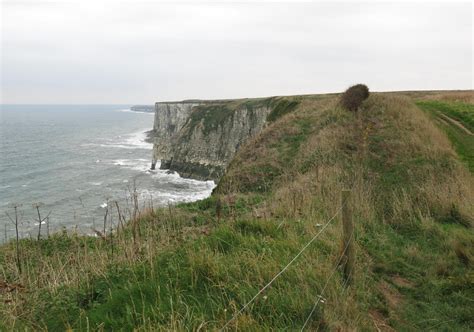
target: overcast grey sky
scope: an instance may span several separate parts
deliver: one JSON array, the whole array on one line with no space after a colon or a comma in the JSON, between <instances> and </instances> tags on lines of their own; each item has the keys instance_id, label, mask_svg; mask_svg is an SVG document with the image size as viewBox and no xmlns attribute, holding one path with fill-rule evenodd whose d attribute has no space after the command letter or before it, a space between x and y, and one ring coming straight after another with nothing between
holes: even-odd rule
<instances>
[{"instance_id":1,"label":"overcast grey sky","mask_svg":"<svg viewBox=\"0 0 474 332\"><path fill-rule=\"evenodd\" d=\"M285 2L281 3L209 2L107 1L91 0L51 2L14 0L2 1L1 80L2 103L151 103L161 100L175 100L191 98L226 98L330 92L341 91L353 83L364 82L373 90L452 89L473 89L472 40L472 2L418 3L354 3L328 2L306 3Z\"/></svg>"}]
</instances>

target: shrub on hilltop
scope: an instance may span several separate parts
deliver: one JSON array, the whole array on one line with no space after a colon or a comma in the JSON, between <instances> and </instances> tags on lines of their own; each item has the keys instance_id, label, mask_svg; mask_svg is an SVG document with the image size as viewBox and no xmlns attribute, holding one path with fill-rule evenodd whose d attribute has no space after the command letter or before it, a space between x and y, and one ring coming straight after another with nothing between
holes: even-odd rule
<instances>
[{"instance_id":1,"label":"shrub on hilltop","mask_svg":"<svg viewBox=\"0 0 474 332\"><path fill-rule=\"evenodd\" d=\"M358 84L348 88L343 94L340 101L343 108L347 110L352 112L356 112L359 108L364 100L369 97L369 90L367 86L363 84Z\"/></svg>"}]
</instances>

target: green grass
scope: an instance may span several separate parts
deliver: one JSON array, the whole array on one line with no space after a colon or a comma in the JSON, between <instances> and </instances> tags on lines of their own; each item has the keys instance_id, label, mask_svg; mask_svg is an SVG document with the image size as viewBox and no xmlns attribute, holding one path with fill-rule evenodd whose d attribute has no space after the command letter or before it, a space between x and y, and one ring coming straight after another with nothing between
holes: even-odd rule
<instances>
[{"instance_id":1,"label":"green grass","mask_svg":"<svg viewBox=\"0 0 474 332\"><path fill-rule=\"evenodd\" d=\"M273 101L272 109L271 113L267 116L267 120L271 122L273 122L280 118L284 115L289 113L295 110L299 103L299 102L295 100L291 100L281 99L282 100L277 100Z\"/></svg>"},{"instance_id":2,"label":"green grass","mask_svg":"<svg viewBox=\"0 0 474 332\"><path fill-rule=\"evenodd\" d=\"M255 293L262 284L258 278L260 269L268 268L267 279L277 266L284 263L295 249L284 240L283 232L278 230L276 225L245 221L241 221L232 226L219 226L210 236L171 253L162 255L155 263L154 273L146 269L134 271L133 276L124 275L121 280L112 280L109 287L119 284L126 285L123 289L114 288L102 302L95 303L94 308L87 310L90 325L97 326L104 322L107 329L130 329L141 324L140 319L144 317L151 323L172 327L172 318L182 317L179 324L188 329L197 329L203 320L216 319L224 320L230 318L231 310L230 301L239 307ZM259 326L285 327L293 324L302 325L305 312L300 311L301 302L293 302L289 298L294 291L289 287L295 277L295 272L286 275L277 288L268 293L269 301L255 311L257 317L261 317ZM279 315L268 315L275 306L280 310ZM300 317L294 318L295 312Z\"/></svg>"},{"instance_id":3,"label":"green grass","mask_svg":"<svg viewBox=\"0 0 474 332\"><path fill-rule=\"evenodd\" d=\"M459 121L472 132L474 131L474 105L461 103L450 103L434 101L418 101L417 105L424 110L430 113L435 119L439 113L447 115ZM466 162L470 171L474 173L474 135L468 135L466 132L449 122L438 120L437 124L444 130L454 146L461 159Z\"/></svg>"},{"instance_id":4,"label":"green grass","mask_svg":"<svg viewBox=\"0 0 474 332\"><path fill-rule=\"evenodd\" d=\"M233 100L217 102L209 102L196 106L190 116L189 121L190 130L187 132L192 133L194 127L202 122L204 134L207 134L221 125L226 121L234 116L235 112L239 109L245 109L249 112L249 116L252 117L256 109L264 107L272 109L266 119L271 122L275 121L282 116L295 110L299 103L297 100L290 99L283 97L272 97L268 98L247 99L234 101Z\"/></svg>"},{"instance_id":5,"label":"green grass","mask_svg":"<svg viewBox=\"0 0 474 332\"><path fill-rule=\"evenodd\" d=\"M472 132L474 132L474 105L472 104L457 102L452 102L430 101L422 100L424 101L418 101L416 104L426 110L438 112L442 113L450 117L459 121L467 128Z\"/></svg>"},{"instance_id":6,"label":"green grass","mask_svg":"<svg viewBox=\"0 0 474 332\"><path fill-rule=\"evenodd\" d=\"M283 163L288 163L292 161L298 153L300 149L301 144L305 142L308 136L313 128L311 123L305 119L294 119L291 124L294 129L292 135L285 136L274 145L278 150L280 155L279 158Z\"/></svg>"},{"instance_id":7,"label":"green grass","mask_svg":"<svg viewBox=\"0 0 474 332\"><path fill-rule=\"evenodd\" d=\"M195 126L202 122L204 128L203 130L204 134L208 134L210 131L215 130L218 126L222 124L228 119L234 115L235 110L230 108L225 104L220 104L216 105L210 104L212 105L202 105L196 106L193 112L192 111L189 119L190 127L189 133L192 133Z\"/></svg>"},{"instance_id":8,"label":"green grass","mask_svg":"<svg viewBox=\"0 0 474 332\"><path fill-rule=\"evenodd\" d=\"M451 125L447 125L444 123L440 123L440 125L445 131L452 142L457 152L462 160L466 162L471 172L474 173L474 136L467 135L462 131L458 128L454 127Z\"/></svg>"},{"instance_id":9,"label":"green grass","mask_svg":"<svg viewBox=\"0 0 474 332\"><path fill-rule=\"evenodd\" d=\"M474 327L471 302L474 295L474 285L472 277L447 243L449 236L466 240L466 245L472 245L472 237L466 234L466 229L462 226L458 225L447 228L443 225L429 222L425 220L418 220L409 226L383 229L377 228L369 230L360 240L374 261L375 265L374 269L376 278L385 281L399 293L401 299L399 317L392 311L391 315L394 327L400 330L430 330L434 326L438 330L462 330ZM411 281L406 284L397 284L395 277Z\"/></svg>"},{"instance_id":10,"label":"green grass","mask_svg":"<svg viewBox=\"0 0 474 332\"><path fill-rule=\"evenodd\" d=\"M160 253L151 264L137 263L130 267L110 266L105 274L77 287L61 287L53 292L45 292L40 295L40 306L30 309L37 326L51 331L63 329L66 323L76 330L85 330L87 325L94 330L101 326L107 330L132 330L137 326L160 326L167 329L198 329L205 320L211 327L218 327L257 292L261 286L283 267L308 239L309 234L302 234L292 226L282 228L274 221L268 221L243 219L231 224L220 224L209 236L184 244L178 248ZM308 293L302 297L299 289L294 287L303 278L311 277L308 285L315 289L324 281L325 271L300 273L305 263L297 263L266 293L267 300L252 307L249 311L253 317L252 321L239 323L260 329L298 327L302 326L313 300L314 294ZM289 231L299 233L299 238L288 238ZM52 244L62 239L62 235L46 241ZM310 256L317 256L319 251L315 250ZM190 208L187 204L180 208Z\"/></svg>"}]
</instances>

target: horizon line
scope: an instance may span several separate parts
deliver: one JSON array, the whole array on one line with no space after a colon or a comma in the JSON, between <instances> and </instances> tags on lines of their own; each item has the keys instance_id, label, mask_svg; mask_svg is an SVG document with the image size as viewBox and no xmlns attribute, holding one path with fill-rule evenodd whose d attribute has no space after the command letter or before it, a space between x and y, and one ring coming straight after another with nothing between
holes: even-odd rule
<instances>
[{"instance_id":1,"label":"horizon line","mask_svg":"<svg viewBox=\"0 0 474 332\"><path fill-rule=\"evenodd\" d=\"M303 96L334 94L341 93L345 91L338 91L336 92L303 93L299 94L289 94L271 95L255 97L243 97L221 98L189 98L169 100L154 101L150 103L119 103L115 102L109 103L42 103L0 103L0 105L5 106L21 105L26 106L32 105L39 106L83 106L87 105L92 106L152 106L156 103L165 102L180 102L190 100L210 101L217 100L215 101L223 100L221 101L244 99L254 99L276 97ZM397 92L401 93L414 92L445 92L452 91L474 92L473 88L468 89L420 89L398 90L383 90L385 91L370 90L370 92L377 93L392 93Z\"/></svg>"}]
</instances>

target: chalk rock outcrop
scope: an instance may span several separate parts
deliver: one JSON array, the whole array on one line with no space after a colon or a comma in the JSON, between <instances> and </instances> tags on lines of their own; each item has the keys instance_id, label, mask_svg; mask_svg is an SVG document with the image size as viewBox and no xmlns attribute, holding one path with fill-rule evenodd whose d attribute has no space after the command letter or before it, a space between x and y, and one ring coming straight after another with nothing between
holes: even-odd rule
<instances>
[{"instance_id":1,"label":"chalk rock outcrop","mask_svg":"<svg viewBox=\"0 0 474 332\"><path fill-rule=\"evenodd\" d=\"M223 174L226 168L238 150L246 141L259 133L264 127L270 114L280 104L273 98L248 100L205 101L161 102L155 104L155 121L154 125L155 137L153 156L153 160L161 160L160 168L172 170L178 172L181 176L205 180L211 179L217 181Z\"/></svg>"}]
</instances>

